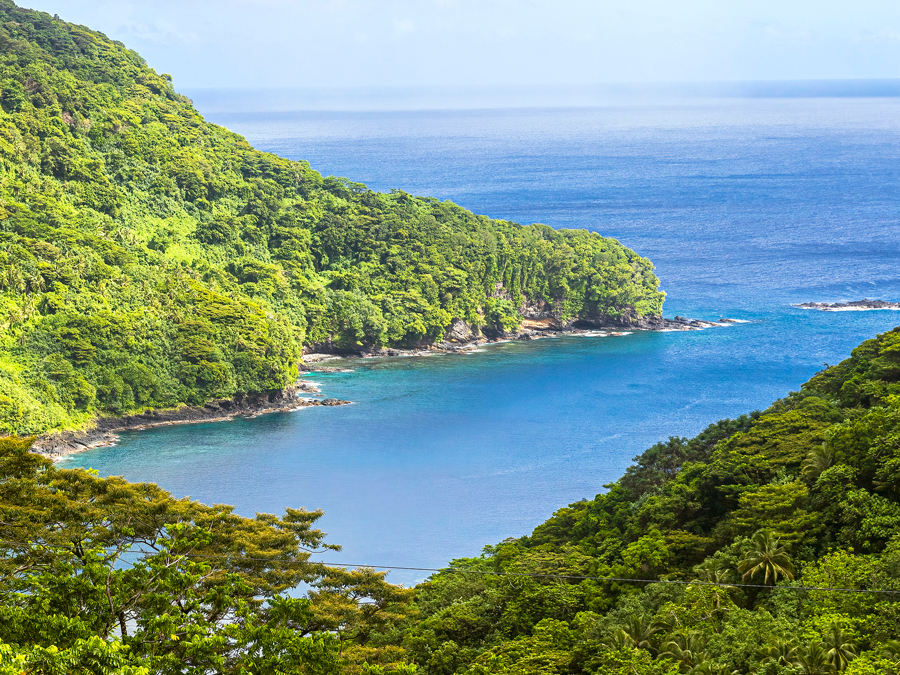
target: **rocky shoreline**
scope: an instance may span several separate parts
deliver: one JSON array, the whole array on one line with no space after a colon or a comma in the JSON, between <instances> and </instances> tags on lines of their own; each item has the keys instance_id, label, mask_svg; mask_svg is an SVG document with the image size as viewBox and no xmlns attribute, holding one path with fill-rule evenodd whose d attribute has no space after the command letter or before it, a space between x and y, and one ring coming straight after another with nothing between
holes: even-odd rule
<instances>
[{"instance_id":1,"label":"rocky shoreline","mask_svg":"<svg viewBox=\"0 0 900 675\"><path fill-rule=\"evenodd\" d=\"M268 413L293 411L304 407L345 405L351 402L330 398L312 398L307 396L320 396L317 385L300 380L295 385L280 391L211 401L202 406L184 406L172 409L153 409L138 414L119 417L102 417L97 419L93 428L79 431L55 432L38 437L31 449L35 453L57 460L69 455L92 448L113 445L118 439L118 431L139 430L162 426L233 420L238 417L251 417Z\"/></svg>"},{"instance_id":2,"label":"rocky shoreline","mask_svg":"<svg viewBox=\"0 0 900 675\"><path fill-rule=\"evenodd\" d=\"M862 300L840 303L830 303L810 302L792 305L794 307L805 309L812 309L822 311L856 311L879 310L900 310L900 303L878 300L862 299Z\"/></svg>"},{"instance_id":3,"label":"rocky shoreline","mask_svg":"<svg viewBox=\"0 0 900 675\"><path fill-rule=\"evenodd\" d=\"M293 411L303 407L344 405L351 402L330 398L323 398L315 384L298 379L295 385L279 391L211 401L202 406L183 406L172 409L154 409L128 416L98 418L90 430L55 432L39 436L32 447L32 451L55 460L92 448L115 444L118 439L117 432L173 425L223 421L269 413ZM530 340L568 335L597 335L620 336L637 330L650 331L688 331L729 325L738 321L725 318L715 321L691 319L677 316L673 319L650 317L613 323L581 320L562 322L552 317L531 314L524 319L519 330L513 333L496 332L488 334L474 331L463 321L457 320L452 323L443 341L406 349L369 346L353 351L338 348L330 344L313 345L304 350L304 363L300 364L301 370L324 372L338 370L316 364L337 357L371 357L428 355L438 353L468 353L481 345L513 340Z\"/></svg>"},{"instance_id":4,"label":"rocky shoreline","mask_svg":"<svg viewBox=\"0 0 900 675\"><path fill-rule=\"evenodd\" d=\"M517 332L495 332L486 334L473 331L464 321L456 320L452 323L443 341L409 348L398 348L374 346L364 346L357 350L347 350L328 343L312 344L304 350L304 367L310 371L327 371L332 369L316 366L318 362L336 357L383 357L428 355L436 353L464 353L472 351L481 345L514 340L530 340L568 335L597 335L620 336L636 331L652 331L656 332L689 331L715 327L720 327L739 322L733 319L724 318L714 321L691 319L677 316L672 319L657 317L648 317L632 323L626 322L612 324L605 322L596 322L580 320L563 323L551 317L525 318Z\"/></svg>"}]
</instances>

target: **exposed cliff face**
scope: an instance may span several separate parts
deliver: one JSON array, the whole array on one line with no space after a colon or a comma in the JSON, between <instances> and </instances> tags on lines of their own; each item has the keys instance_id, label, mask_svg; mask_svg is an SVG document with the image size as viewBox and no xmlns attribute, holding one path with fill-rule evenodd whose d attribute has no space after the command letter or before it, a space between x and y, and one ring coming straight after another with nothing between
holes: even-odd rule
<instances>
[{"instance_id":1,"label":"exposed cliff face","mask_svg":"<svg viewBox=\"0 0 900 675\"><path fill-rule=\"evenodd\" d=\"M451 324L450 328L444 338L444 342L466 342L472 339L475 335L471 327L462 319L455 319Z\"/></svg>"},{"instance_id":2,"label":"exposed cliff face","mask_svg":"<svg viewBox=\"0 0 900 675\"><path fill-rule=\"evenodd\" d=\"M541 300L532 301L526 298L518 310L523 318L523 328L530 329L568 330L574 328L607 328L622 329L655 330L665 329L668 325L661 315L652 315L640 316L633 307L625 307L617 317L589 312L583 312L576 316L566 319L562 319L559 312L551 304Z\"/></svg>"},{"instance_id":3,"label":"exposed cliff face","mask_svg":"<svg viewBox=\"0 0 900 675\"><path fill-rule=\"evenodd\" d=\"M563 321L550 312L532 311L530 318L523 318L519 329L515 331L503 331L495 329L482 329L480 332L460 319L454 321L443 342L435 344L438 349L454 350L482 342L501 339L532 339L562 333L592 332L599 330L607 330L612 332L641 330L650 331L687 331L725 325L734 321L729 319L721 319L715 322L686 318L677 316L673 319L667 319L657 315L640 317L633 313L616 318L587 316Z\"/></svg>"},{"instance_id":4,"label":"exposed cliff face","mask_svg":"<svg viewBox=\"0 0 900 675\"><path fill-rule=\"evenodd\" d=\"M562 319L560 313L551 304L541 300L533 301L526 299L520 307L519 311L523 318L523 327L533 329L546 329L565 330L575 328L604 328L650 330L657 330L666 328L667 324L661 315L650 315L640 316L633 307L625 307L619 316L615 317L588 311L567 319Z\"/></svg>"}]
</instances>

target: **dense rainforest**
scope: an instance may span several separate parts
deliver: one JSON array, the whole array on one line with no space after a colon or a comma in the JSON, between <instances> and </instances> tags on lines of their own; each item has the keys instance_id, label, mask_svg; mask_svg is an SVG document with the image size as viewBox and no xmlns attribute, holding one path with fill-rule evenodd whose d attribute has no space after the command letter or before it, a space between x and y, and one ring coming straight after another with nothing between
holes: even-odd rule
<instances>
[{"instance_id":1,"label":"dense rainforest","mask_svg":"<svg viewBox=\"0 0 900 675\"><path fill-rule=\"evenodd\" d=\"M288 509L284 516L239 517L229 508L174 499L156 486L100 477L81 469L63 469L28 451L30 439L0 438L0 675L68 673L400 674L439 675L699 675L900 674L900 327L858 346L848 360L825 370L767 410L713 424L693 439L671 438L643 452L620 480L595 497L560 509L530 535L486 547L480 558L460 559L411 590L393 586L372 569L343 570L318 564L312 554L329 546L314 524L320 513ZM290 590L304 583L305 598Z\"/></svg>"},{"instance_id":2,"label":"dense rainforest","mask_svg":"<svg viewBox=\"0 0 900 675\"><path fill-rule=\"evenodd\" d=\"M456 560L412 590L392 585L375 569L340 569L316 562L316 553L335 547L315 525L321 513L289 509L282 515L239 516L229 507L176 499L158 487L57 466L29 451L35 433L87 424L92 417L279 389L292 382L305 345L351 350L382 345L418 345L441 339L456 319L484 331L510 331L531 311L549 312L554 318L626 322L660 313L663 298L649 261L597 234L490 220L448 203L395 191L386 195L251 148L241 137L204 121L166 76L153 73L134 52L90 30L0 0L0 435L0 491L0 674L200 674L600 675L900 673L900 328L876 337L764 411L713 424L694 439L671 438L642 453L622 478L594 498L563 507L529 535L486 547L481 557Z\"/></svg>"},{"instance_id":3,"label":"dense rainforest","mask_svg":"<svg viewBox=\"0 0 900 675\"><path fill-rule=\"evenodd\" d=\"M454 322L463 321L475 331L500 333L516 329L525 313L543 313L564 323L575 319L625 323L661 313L663 299L651 263L613 240L593 233L492 220L446 202L400 192L378 193L343 178L323 177L308 165L254 150L242 137L204 121L189 100L175 92L170 76L155 73L135 52L97 32L0 0L0 433L33 433L83 426L96 417L282 389L294 380L304 345L351 351L380 346L417 346L441 340Z\"/></svg>"}]
</instances>

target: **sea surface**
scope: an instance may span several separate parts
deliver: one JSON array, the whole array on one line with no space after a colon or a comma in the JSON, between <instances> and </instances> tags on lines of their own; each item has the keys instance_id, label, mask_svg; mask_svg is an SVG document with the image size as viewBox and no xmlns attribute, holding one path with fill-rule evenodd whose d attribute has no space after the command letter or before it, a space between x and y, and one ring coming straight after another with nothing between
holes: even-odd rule
<instances>
[{"instance_id":1,"label":"sea surface","mask_svg":"<svg viewBox=\"0 0 900 675\"><path fill-rule=\"evenodd\" d=\"M118 445L76 455L65 462L160 485L205 502L234 504L241 514L282 511L286 506L325 510L320 525L344 551L321 556L335 562L435 568L456 557L478 555L483 546L528 533L559 507L596 494L621 475L635 454L670 435L691 436L718 419L761 409L801 384L826 363L838 363L859 342L900 324L900 312L819 312L793 308L791 303L900 297L900 98L784 99L706 100L598 108L352 113L213 114L210 119L246 136L255 147L306 161L324 174L345 176L381 191L395 189L437 197L496 218L591 229L616 238L652 260L668 297L664 314L713 319L729 316L744 323L687 333L636 333L615 337L570 337L489 345L473 354L332 362L350 372L314 374L325 395L354 401L350 407L318 408L222 423L178 426L124 434ZM428 572L395 570L388 579L411 584Z\"/></svg>"}]
</instances>

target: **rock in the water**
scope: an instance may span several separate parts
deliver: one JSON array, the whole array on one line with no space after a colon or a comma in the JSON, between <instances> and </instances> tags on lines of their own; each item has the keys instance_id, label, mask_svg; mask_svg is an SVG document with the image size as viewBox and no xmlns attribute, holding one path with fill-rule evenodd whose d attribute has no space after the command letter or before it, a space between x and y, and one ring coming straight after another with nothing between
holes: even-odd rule
<instances>
[{"instance_id":1,"label":"rock in the water","mask_svg":"<svg viewBox=\"0 0 900 675\"><path fill-rule=\"evenodd\" d=\"M839 303L830 303L810 302L792 305L796 307L806 309L813 309L823 311L854 311L877 310L900 310L900 303L878 300L862 299L862 300Z\"/></svg>"}]
</instances>

